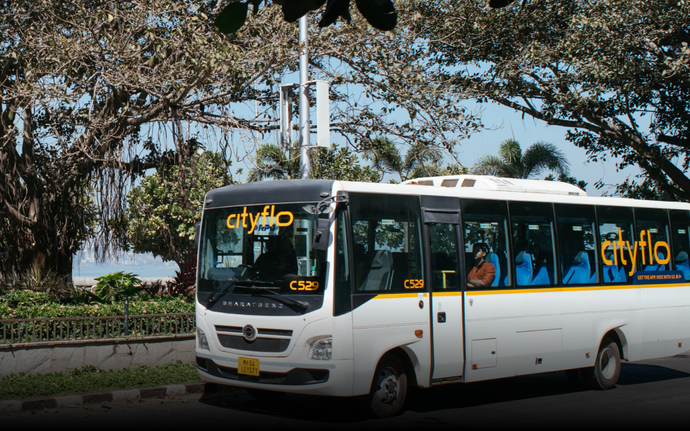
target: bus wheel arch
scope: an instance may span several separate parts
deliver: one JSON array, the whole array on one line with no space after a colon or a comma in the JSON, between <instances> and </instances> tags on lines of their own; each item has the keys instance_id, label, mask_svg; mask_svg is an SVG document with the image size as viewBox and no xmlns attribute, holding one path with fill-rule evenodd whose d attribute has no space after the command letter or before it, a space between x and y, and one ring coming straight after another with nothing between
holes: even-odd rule
<instances>
[{"instance_id":1,"label":"bus wheel arch","mask_svg":"<svg viewBox=\"0 0 690 431\"><path fill-rule=\"evenodd\" d=\"M608 332L603 338L610 338L617 343L619 350L621 359L628 360L628 342L626 337L621 327L616 327Z\"/></svg>"}]
</instances>

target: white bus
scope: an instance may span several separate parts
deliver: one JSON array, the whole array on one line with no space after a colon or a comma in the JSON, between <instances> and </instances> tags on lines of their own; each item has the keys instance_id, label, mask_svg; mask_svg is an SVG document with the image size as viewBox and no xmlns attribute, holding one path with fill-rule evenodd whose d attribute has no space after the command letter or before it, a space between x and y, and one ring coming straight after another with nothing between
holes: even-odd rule
<instances>
[{"instance_id":1,"label":"white bus","mask_svg":"<svg viewBox=\"0 0 690 431\"><path fill-rule=\"evenodd\" d=\"M616 386L621 362L673 355L690 349L690 204L589 196L577 187L562 183L468 175L419 179L396 185L316 180L273 181L230 186L210 191L206 196L199 241L196 318L197 328L197 367L202 380L246 388L253 397L269 397L283 392L338 396L366 396L373 413L384 418L401 412L409 386L426 387L451 382L470 382L565 369L569 379L604 390ZM483 288L469 287L466 276L475 263L472 248L480 242L488 252L482 265L490 264L495 271Z\"/></svg>"}]
</instances>

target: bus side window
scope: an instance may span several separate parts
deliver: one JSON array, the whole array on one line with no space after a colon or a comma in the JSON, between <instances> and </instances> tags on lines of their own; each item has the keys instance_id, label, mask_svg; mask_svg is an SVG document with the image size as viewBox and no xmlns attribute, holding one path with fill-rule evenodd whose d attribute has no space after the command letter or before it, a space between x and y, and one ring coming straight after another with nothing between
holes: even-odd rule
<instances>
[{"instance_id":1,"label":"bus side window","mask_svg":"<svg viewBox=\"0 0 690 431\"><path fill-rule=\"evenodd\" d=\"M505 201L462 199L461 204L461 215L463 220L465 269L468 274L474 266L473 246L478 243L483 243L487 245L490 251L484 259L495 267L495 276L489 288L504 288L512 286L512 262L508 239L508 230L507 209Z\"/></svg>"},{"instance_id":2,"label":"bus side window","mask_svg":"<svg viewBox=\"0 0 690 431\"><path fill-rule=\"evenodd\" d=\"M563 285L584 284L595 284L599 282L598 269L598 249L594 232L596 223L594 207L585 205L554 204L557 226L561 275L561 281Z\"/></svg>"},{"instance_id":3,"label":"bus side window","mask_svg":"<svg viewBox=\"0 0 690 431\"><path fill-rule=\"evenodd\" d=\"M351 193L350 198L350 213L352 221L355 288L357 293L396 293L425 290L422 260L420 213L421 209L419 197L415 196Z\"/></svg>"},{"instance_id":4,"label":"bus side window","mask_svg":"<svg viewBox=\"0 0 690 431\"><path fill-rule=\"evenodd\" d=\"M637 249L643 264L636 270L648 272L671 270L671 252L669 238L669 231L668 215L666 210L643 208L635 208L636 231L638 235L637 241L647 241L647 247L643 256L641 249Z\"/></svg>"},{"instance_id":5,"label":"bus side window","mask_svg":"<svg viewBox=\"0 0 690 431\"><path fill-rule=\"evenodd\" d=\"M633 212L631 207L605 207L601 206L597 208L599 239L599 249L604 283L624 283L632 280L633 272L633 264L631 256L635 256L635 251L631 249L635 240L635 233L633 227ZM640 256L636 256L635 268L637 268Z\"/></svg>"},{"instance_id":6,"label":"bus side window","mask_svg":"<svg viewBox=\"0 0 690 431\"><path fill-rule=\"evenodd\" d=\"M673 252L672 254L674 265L674 269L678 270L682 272L686 281L690 280L690 264L689 260L690 252L690 212L682 210L670 210L671 231Z\"/></svg>"},{"instance_id":7,"label":"bus side window","mask_svg":"<svg viewBox=\"0 0 690 431\"><path fill-rule=\"evenodd\" d=\"M537 202L521 202L511 201L509 205L513 238L513 250L515 254L516 282L518 286L548 286L555 285L556 275L556 264L553 230L553 204Z\"/></svg>"}]
</instances>

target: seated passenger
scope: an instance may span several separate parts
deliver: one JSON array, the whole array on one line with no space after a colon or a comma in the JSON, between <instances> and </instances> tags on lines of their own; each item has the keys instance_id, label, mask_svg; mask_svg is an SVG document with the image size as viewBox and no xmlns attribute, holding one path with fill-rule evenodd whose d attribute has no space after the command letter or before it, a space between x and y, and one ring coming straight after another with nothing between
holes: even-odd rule
<instances>
[{"instance_id":1,"label":"seated passenger","mask_svg":"<svg viewBox=\"0 0 690 431\"><path fill-rule=\"evenodd\" d=\"M484 243L476 243L473 247L474 263L468 275L467 285L471 288L478 288L491 287L496 274L496 270L493 264L485 261L486 256L489 252L488 246Z\"/></svg>"}]
</instances>

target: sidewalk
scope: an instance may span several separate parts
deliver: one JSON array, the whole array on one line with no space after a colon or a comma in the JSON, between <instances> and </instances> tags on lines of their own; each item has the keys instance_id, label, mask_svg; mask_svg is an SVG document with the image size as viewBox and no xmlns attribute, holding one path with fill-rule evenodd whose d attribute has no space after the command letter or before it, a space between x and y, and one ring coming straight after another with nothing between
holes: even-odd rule
<instances>
[{"instance_id":1,"label":"sidewalk","mask_svg":"<svg viewBox=\"0 0 690 431\"><path fill-rule=\"evenodd\" d=\"M121 390L99 393L38 398L23 400L0 401L0 415L25 411L52 409L77 406L87 404L94 404L110 402L118 402L137 401L141 399L170 397L211 392L215 392L217 389L215 384L201 382L195 383L172 385L141 389Z\"/></svg>"}]
</instances>

